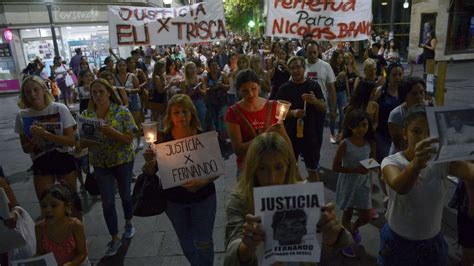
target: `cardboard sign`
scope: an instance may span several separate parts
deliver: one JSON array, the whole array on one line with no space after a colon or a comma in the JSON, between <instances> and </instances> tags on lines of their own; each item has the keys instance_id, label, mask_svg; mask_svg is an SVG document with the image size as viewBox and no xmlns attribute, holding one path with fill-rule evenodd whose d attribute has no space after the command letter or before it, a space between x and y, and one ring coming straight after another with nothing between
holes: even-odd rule
<instances>
[{"instance_id":1,"label":"cardboard sign","mask_svg":"<svg viewBox=\"0 0 474 266\"><path fill-rule=\"evenodd\" d=\"M207 42L227 39L227 33L225 23L223 2L218 0L212 0L192 5L168 8L152 7L110 6L109 7L109 38L111 47L141 45L162 45Z\"/></svg>"},{"instance_id":2,"label":"cardboard sign","mask_svg":"<svg viewBox=\"0 0 474 266\"><path fill-rule=\"evenodd\" d=\"M13 261L11 262L12 266L56 266L58 265L56 261L53 253L52 252L41 256L37 256L32 258L20 260Z\"/></svg>"},{"instance_id":3,"label":"cardboard sign","mask_svg":"<svg viewBox=\"0 0 474 266\"><path fill-rule=\"evenodd\" d=\"M269 36L293 38L301 38L307 34L312 34L314 39L318 40L335 41L355 41L369 39L371 35L372 25L372 1L340 0L305 1L295 0L274 0L269 2L268 10L266 34Z\"/></svg>"},{"instance_id":4,"label":"cardboard sign","mask_svg":"<svg viewBox=\"0 0 474 266\"><path fill-rule=\"evenodd\" d=\"M319 221L321 214L321 209L324 205L324 192L323 183L318 182L316 183L302 183L289 185L267 186L254 188L254 199L255 215L260 216L262 224L265 230L266 238L264 243L257 250L257 256L259 261L259 265L271 265L276 262L319 262L321 254L321 234L316 232L316 226Z\"/></svg>"},{"instance_id":5,"label":"cardboard sign","mask_svg":"<svg viewBox=\"0 0 474 266\"><path fill-rule=\"evenodd\" d=\"M77 121L78 125L79 135L80 139L85 139L99 143L102 143L103 139L103 132L97 129L105 122L102 119L86 118L79 116Z\"/></svg>"},{"instance_id":6,"label":"cardboard sign","mask_svg":"<svg viewBox=\"0 0 474 266\"><path fill-rule=\"evenodd\" d=\"M219 176L224 173L224 163L217 138L217 132L213 131L186 138L176 140L159 144L152 146L155 152L158 165L158 171L164 189L175 187L180 185L193 178L207 178Z\"/></svg>"}]
</instances>

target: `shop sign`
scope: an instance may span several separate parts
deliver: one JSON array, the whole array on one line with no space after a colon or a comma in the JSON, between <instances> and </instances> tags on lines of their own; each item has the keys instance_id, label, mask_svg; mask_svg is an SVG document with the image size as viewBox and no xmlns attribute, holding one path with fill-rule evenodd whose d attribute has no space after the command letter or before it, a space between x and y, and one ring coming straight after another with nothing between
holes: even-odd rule
<instances>
[{"instance_id":1,"label":"shop sign","mask_svg":"<svg viewBox=\"0 0 474 266\"><path fill-rule=\"evenodd\" d=\"M193 5L170 8L148 7L109 6L109 40L112 47L122 46L145 45L156 45L179 44L206 42L222 40L226 39L227 35L224 14L223 2L218 0L214 0L203 3L198 3Z\"/></svg>"},{"instance_id":2,"label":"shop sign","mask_svg":"<svg viewBox=\"0 0 474 266\"><path fill-rule=\"evenodd\" d=\"M75 10L67 10L61 9L61 7L55 4L52 9L53 13L54 22L60 22L58 23L69 22L90 22L99 21L100 12L99 12L98 8L94 7L90 8L87 5L87 8L83 6L74 6Z\"/></svg>"},{"instance_id":3,"label":"shop sign","mask_svg":"<svg viewBox=\"0 0 474 266\"><path fill-rule=\"evenodd\" d=\"M20 87L20 84L19 80L4 80L0 79L0 92L13 91L19 91Z\"/></svg>"},{"instance_id":4,"label":"shop sign","mask_svg":"<svg viewBox=\"0 0 474 266\"><path fill-rule=\"evenodd\" d=\"M9 42L10 41L13 39L13 34L11 30L9 29L5 29L3 33L3 36L5 40Z\"/></svg>"},{"instance_id":5,"label":"shop sign","mask_svg":"<svg viewBox=\"0 0 474 266\"><path fill-rule=\"evenodd\" d=\"M312 34L314 39L321 40L355 41L368 39L371 37L372 23L372 1L341 0L335 1L312 1L290 0L276 0L269 3L268 7L267 26L266 30L267 36L294 38L301 38L307 34Z\"/></svg>"}]
</instances>

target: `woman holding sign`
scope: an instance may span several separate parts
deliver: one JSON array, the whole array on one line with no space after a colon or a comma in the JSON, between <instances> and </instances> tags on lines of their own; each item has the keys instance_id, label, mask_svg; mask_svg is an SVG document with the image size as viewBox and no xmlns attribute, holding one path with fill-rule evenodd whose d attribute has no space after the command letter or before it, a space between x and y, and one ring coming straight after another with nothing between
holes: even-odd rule
<instances>
[{"instance_id":1,"label":"woman holding sign","mask_svg":"<svg viewBox=\"0 0 474 266\"><path fill-rule=\"evenodd\" d=\"M448 246L441 231L441 225L447 190L447 175L456 176L469 182L474 180L474 163L466 161L456 161L433 164L430 160L437 152L434 146L440 140L429 137L430 133L425 108L421 106L416 106L409 110L404 119L403 136L407 143L406 147L401 151L385 158L381 165L383 176L388 186L388 208L386 216L387 222L380 231L380 248L378 260L378 265L448 265Z\"/></svg>"},{"instance_id":2,"label":"woman holding sign","mask_svg":"<svg viewBox=\"0 0 474 266\"><path fill-rule=\"evenodd\" d=\"M224 265L258 265L256 255L257 248L265 239L265 232L261 223L260 217L254 216L253 188L257 187L277 185L294 184L299 183L298 170L292 148L284 138L275 133L264 133L253 140L248 150L245 163L244 172L231 195L226 207L227 220L225 237L226 253ZM333 246L344 247L353 243L349 234L339 223L333 210L336 205L328 203L324 208L316 230L322 233L323 244Z\"/></svg>"},{"instance_id":3,"label":"woman holding sign","mask_svg":"<svg viewBox=\"0 0 474 266\"><path fill-rule=\"evenodd\" d=\"M73 156L68 153L75 144L74 137L74 131L75 121L67 107L63 104L54 102L53 96L49 92L45 83L39 76L28 76L22 81L18 106L22 109L17 114L15 125L15 132L19 134L22 147L24 152L29 154L33 161L33 179L36 193L39 198L43 191L52 186L56 181L63 182L70 189L76 193L76 168Z\"/></svg>"},{"instance_id":4,"label":"woman holding sign","mask_svg":"<svg viewBox=\"0 0 474 266\"><path fill-rule=\"evenodd\" d=\"M164 190L167 200L166 213L172 224L178 236L181 247L185 256L192 265L213 265L214 253L212 234L216 212L216 195L214 181L218 177L207 179L193 178L180 186ZM172 97L168 102L166 114L164 120L165 127L164 132L159 142L166 142L189 137L202 133L197 112L190 97L184 94L179 94ZM144 152L145 161L144 172L150 175L154 175L158 169L153 150L150 148ZM173 178L171 177L165 177L161 176L161 178Z\"/></svg>"},{"instance_id":5,"label":"woman holding sign","mask_svg":"<svg viewBox=\"0 0 474 266\"><path fill-rule=\"evenodd\" d=\"M102 119L105 123L97 129L102 131L104 136L102 143L91 142L84 139L80 141L82 147L89 147L89 154L90 164L94 167L96 179L100 190L104 217L110 234L112 239L107 246L106 256L112 256L116 254L121 245L121 240L119 236L117 217L117 213L115 207L115 181L117 183L126 222L124 230L123 238L132 238L136 232L132 222L133 213L132 208L131 185L132 172L135 156L132 143L134 134L137 132L137 127L131 113L126 107L120 106L120 102L113 93L113 89L109 82L104 79L97 79L92 82L90 89L91 98L88 109L81 114L82 117L87 118Z\"/></svg>"}]
</instances>

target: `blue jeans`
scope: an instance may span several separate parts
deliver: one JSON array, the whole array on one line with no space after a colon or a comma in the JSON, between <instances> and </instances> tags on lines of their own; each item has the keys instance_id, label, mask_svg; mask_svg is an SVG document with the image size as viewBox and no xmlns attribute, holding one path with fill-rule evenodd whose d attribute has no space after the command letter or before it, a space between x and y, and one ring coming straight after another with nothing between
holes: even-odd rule
<instances>
[{"instance_id":1,"label":"blue jeans","mask_svg":"<svg viewBox=\"0 0 474 266\"><path fill-rule=\"evenodd\" d=\"M201 98L199 99L193 99L192 101L197 111L198 117L200 121L201 125L201 128L205 131L207 131L206 119L207 111L206 105L204 101L205 100Z\"/></svg>"},{"instance_id":2,"label":"blue jeans","mask_svg":"<svg viewBox=\"0 0 474 266\"><path fill-rule=\"evenodd\" d=\"M398 235L390 229L387 223L382 228L380 232L380 249L378 259L378 264L386 266L422 266L426 265L435 266L443 266L448 265L448 246L441 232L433 238L425 240L408 240Z\"/></svg>"},{"instance_id":3,"label":"blue jeans","mask_svg":"<svg viewBox=\"0 0 474 266\"><path fill-rule=\"evenodd\" d=\"M214 194L202 201L189 204L183 204L167 201L166 213L172 224L178 237L182 249L185 256L192 266L202 266L207 265L212 266L214 257L213 230L216 212L216 194Z\"/></svg>"},{"instance_id":4,"label":"blue jeans","mask_svg":"<svg viewBox=\"0 0 474 266\"><path fill-rule=\"evenodd\" d=\"M117 183L122 205L125 220L129 220L133 218L131 187L131 181L134 161L107 168L94 167L95 175L100 191L104 216L110 235L118 235L118 222L117 213L115 207L115 179Z\"/></svg>"},{"instance_id":5,"label":"blue jeans","mask_svg":"<svg viewBox=\"0 0 474 266\"><path fill-rule=\"evenodd\" d=\"M346 92L345 90L341 90L336 92L337 107L339 115L338 129L338 133L342 133L343 131L342 125L344 118L344 112L343 108L347 105L347 99ZM335 135L335 118L330 117L330 131L332 135Z\"/></svg>"},{"instance_id":6,"label":"blue jeans","mask_svg":"<svg viewBox=\"0 0 474 266\"><path fill-rule=\"evenodd\" d=\"M215 130L218 132L219 140L221 141L226 139L227 133L224 121L224 116L227 109L227 105L220 106L209 104L208 107L208 119L207 123L208 127L208 130Z\"/></svg>"}]
</instances>

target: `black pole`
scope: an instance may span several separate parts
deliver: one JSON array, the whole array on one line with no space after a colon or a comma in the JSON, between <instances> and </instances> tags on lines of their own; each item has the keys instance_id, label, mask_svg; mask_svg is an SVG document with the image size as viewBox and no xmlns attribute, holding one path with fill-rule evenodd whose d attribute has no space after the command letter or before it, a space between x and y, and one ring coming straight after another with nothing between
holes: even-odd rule
<instances>
[{"instance_id":1,"label":"black pole","mask_svg":"<svg viewBox=\"0 0 474 266\"><path fill-rule=\"evenodd\" d=\"M56 57L60 56L57 40L54 26L53 21L52 10L52 6L51 4L47 4L47 7L48 13L51 29L51 31L53 43L55 55Z\"/></svg>"}]
</instances>

